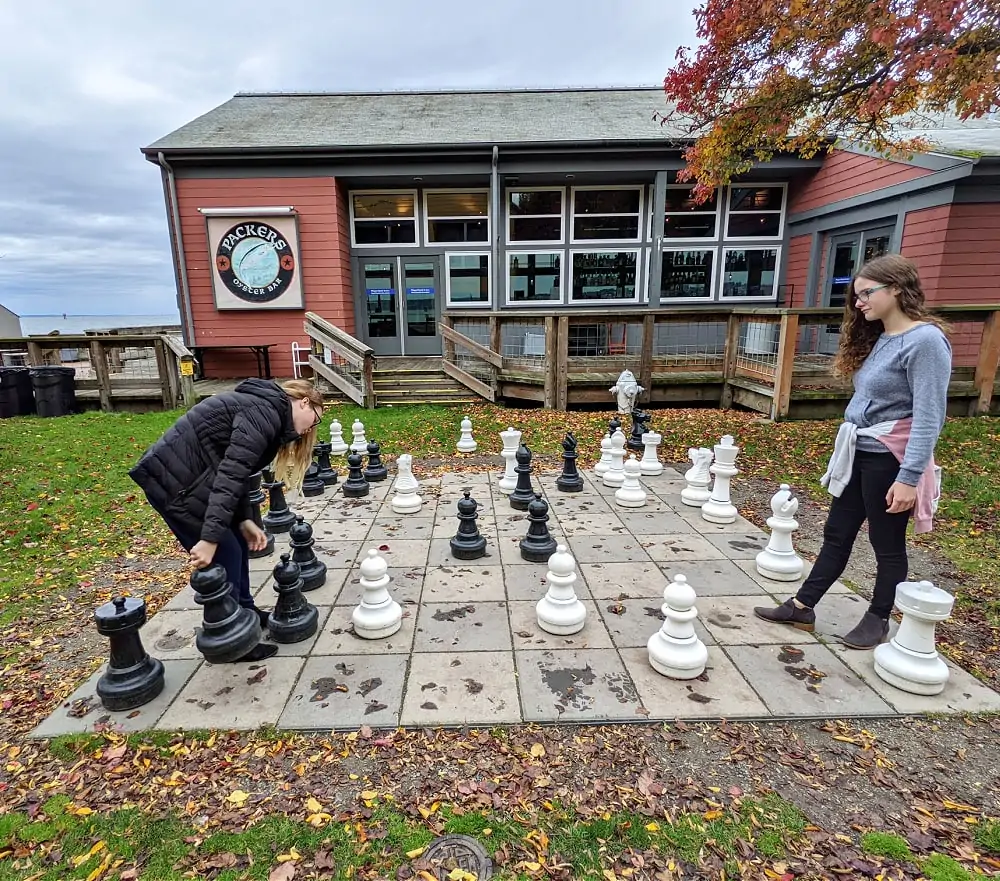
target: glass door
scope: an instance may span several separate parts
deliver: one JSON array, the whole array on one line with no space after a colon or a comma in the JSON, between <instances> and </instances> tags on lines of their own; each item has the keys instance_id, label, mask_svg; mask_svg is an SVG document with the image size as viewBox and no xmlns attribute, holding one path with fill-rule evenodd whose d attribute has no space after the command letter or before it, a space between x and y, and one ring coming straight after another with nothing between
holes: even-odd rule
<instances>
[{"instance_id":1,"label":"glass door","mask_svg":"<svg viewBox=\"0 0 1000 881\"><path fill-rule=\"evenodd\" d=\"M364 341L379 355L402 355L398 311L397 257L381 259L363 259L359 261L359 271L361 302L358 325Z\"/></svg>"},{"instance_id":2,"label":"glass door","mask_svg":"<svg viewBox=\"0 0 1000 881\"><path fill-rule=\"evenodd\" d=\"M400 257L403 298L404 332L403 350L406 355L440 355L442 350L438 327L439 313L439 294L441 287L438 282L440 258L436 257Z\"/></svg>"},{"instance_id":3,"label":"glass door","mask_svg":"<svg viewBox=\"0 0 1000 881\"><path fill-rule=\"evenodd\" d=\"M376 355L386 356L415 355L440 355L442 350L438 326L440 311L440 255L399 256L355 258L359 338L374 349Z\"/></svg>"}]
</instances>

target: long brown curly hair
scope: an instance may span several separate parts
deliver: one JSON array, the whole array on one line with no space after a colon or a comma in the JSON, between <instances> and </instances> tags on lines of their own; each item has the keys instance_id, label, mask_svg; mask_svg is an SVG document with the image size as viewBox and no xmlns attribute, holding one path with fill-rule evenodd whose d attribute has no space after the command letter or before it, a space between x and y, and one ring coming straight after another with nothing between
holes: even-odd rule
<instances>
[{"instance_id":1,"label":"long brown curly hair","mask_svg":"<svg viewBox=\"0 0 1000 881\"><path fill-rule=\"evenodd\" d=\"M312 461L317 435L317 427L313 427L294 441L284 445L279 450L275 459L275 478L279 481L283 481L290 490L300 491L305 473ZM282 383L282 388L293 402L304 398L315 408L322 412L324 404L323 394L309 380L295 379Z\"/></svg>"},{"instance_id":2,"label":"long brown curly hair","mask_svg":"<svg viewBox=\"0 0 1000 881\"><path fill-rule=\"evenodd\" d=\"M843 321L841 325L839 349L833 364L834 376L849 378L860 366L871 352L877 340L885 329L882 320L867 320L856 305L855 282L859 277L894 287L899 291L897 299L900 310L910 319L931 323L939 327L946 334L950 333L950 325L927 309L917 266L909 259L898 254L887 254L868 261L859 269L851 280L846 299Z\"/></svg>"}]
</instances>

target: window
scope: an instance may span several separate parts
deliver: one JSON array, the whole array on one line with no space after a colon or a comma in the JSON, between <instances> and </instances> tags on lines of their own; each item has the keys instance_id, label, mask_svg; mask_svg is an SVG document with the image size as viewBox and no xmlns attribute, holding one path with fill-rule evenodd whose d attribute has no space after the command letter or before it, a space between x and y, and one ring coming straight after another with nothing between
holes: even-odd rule
<instances>
[{"instance_id":1,"label":"window","mask_svg":"<svg viewBox=\"0 0 1000 881\"><path fill-rule=\"evenodd\" d=\"M520 243L529 244L543 242L560 242L564 239L563 224L563 207L564 191L560 189L535 189L531 190L508 190L508 243Z\"/></svg>"},{"instance_id":2,"label":"window","mask_svg":"<svg viewBox=\"0 0 1000 881\"><path fill-rule=\"evenodd\" d=\"M573 190L573 217L572 236L574 241L626 240L638 241L640 237L640 219L642 211L642 188L638 187L595 189L578 188Z\"/></svg>"},{"instance_id":3,"label":"window","mask_svg":"<svg viewBox=\"0 0 1000 881\"><path fill-rule=\"evenodd\" d=\"M526 304L539 303L562 303L562 252L508 252L508 278L507 289L508 303Z\"/></svg>"},{"instance_id":4,"label":"window","mask_svg":"<svg viewBox=\"0 0 1000 881\"><path fill-rule=\"evenodd\" d=\"M662 252L660 288L660 301L675 299L708 299L712 298L714 259L716 251L712 250L670 250Z\"/></svg>"},{"instance_id":5,"label":"window","mask_svg":"<svg viewBox=\"0 0 1000 881\"><path fill-rule=\"evenodd\" d=\"M470 253L452 253L446 255L447 271L446 285L447 289L447 301L450 306L477 306L490 304L490 286L489 253Z\"/></svg>"},{"instance_id":6,"label":"window","mask_svg":"<svg viewBox=\"0 0 1000 881\"><path fill-rule=\"evenodd\" d=\"M731 186L727 220L726 235L730 238L778 238L782 231L782 216L785 192L785 185L760 185L756 186Z\"/></svg>"},{"instance_id":7,"label":"window","mask_svg":"<svg viewBox=\"0 0 1000 881\"><path fill-rule=\"evenodd\" d=\"M571 300L575 302L597 300L626 300L637 301L638 281L638 251L631 250L614 252L573 252L572 257L572 267L573 277Z\"/></svg>"},{"instance_id":8,"label":"window","mask_svg":"<svg viewBox=\"0 0 1000 881\"><path fill-rule=\"evenodd\" d=\"M701 204L696 204L691 195L693 187L672 185L667 187L664 214L663 237L669 239L717 238L718 223L719 189L715 190L709 200Z\"/></svg>"},{"instance_id":9,"label":"window","mask_svg":"<svg viewBox=\"0 0 1000 881\"><path fill-rule=\"evenodd\" d=\"M353 240L353 245L411 245L416 243L416 191L388 191L378 192L352 193L350 202Z\"/></svg>"},{"instance_id":10,"label":"window","mask_svg":"<svg viewBox=\"0 0 1000 881\"><path fill-rule=\"evenodd\" d=\"M428 243L482 243L489 241L489 191L425 191L426 239Z\"/></svg>"},{"instance_id":11,"label":"window","mask_svg":"<svg viewBox=\"0 0 1000 881\"><path fill-rule=\"evenodd\" d=\"M756 249L726 248L724 252L724 261L722 291L722 298L742 298L773 299L776 294L776 288L778 257L778 249Z\"/></svg>"}]
</instances>

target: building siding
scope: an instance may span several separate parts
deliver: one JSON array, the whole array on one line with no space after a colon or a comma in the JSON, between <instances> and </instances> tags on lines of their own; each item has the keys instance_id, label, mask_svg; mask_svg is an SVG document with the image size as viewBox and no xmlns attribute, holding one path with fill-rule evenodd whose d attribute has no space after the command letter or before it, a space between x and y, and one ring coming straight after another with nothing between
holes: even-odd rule
<instances>
[{"instance_id":1,"label":"building siding","mask_svg":"<svg viewBox=\"0 0 1000 881\"><path fill-rule=\"evenodd\" d=\"M788 296L785 305L794 308L806 306L805 298L809 272L809 265L812 235L802 235L793 237L789 240L785 276L785 282L787 286Z\"/></svg>"},{"instance_id":2,"label":"building siding","mask_svg":"<svg viewBox=\"0 0 1000 881\"><path fill-rule=\"evenodd\" d=\"M249 343L275 343L270 352L272 376L292 377L291 342L309 343L303 328L304 312L313 311L349 333L354 334L354 314L351 288L347 211L341 189L332 177L229 179L178 178L177 183L182 240L187 264L194 329L194 345L245 345ZM273 205L292 205L298 214L299 258L305 309L288 310L216 310L211 277L212 256L208 250L206 220L199 208L263 207ZM205 353L205 372L210 377L256 376L256 362L251 352L236 350Z\"/></svg>"}]
</instances>

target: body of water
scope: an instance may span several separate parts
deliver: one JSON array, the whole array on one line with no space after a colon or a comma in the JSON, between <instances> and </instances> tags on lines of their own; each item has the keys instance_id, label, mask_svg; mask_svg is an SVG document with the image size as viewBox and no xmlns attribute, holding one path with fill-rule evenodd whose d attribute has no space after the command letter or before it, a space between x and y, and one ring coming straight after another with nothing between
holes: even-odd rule
<instances>
[{"instance_id":1,"label":"body of water","mask_svg":"<svg viewBox=\"0 0 1000 881\"><path fill-rule=\"evenodd\" d=\"M87 330L132 327L175 325L180 326L179 313L154 315L75 315L69 314L47 315L23 315L19 317L23 335L48 334L56 330L61 334L80 334Z\"/></svg>"}]
</instances>

